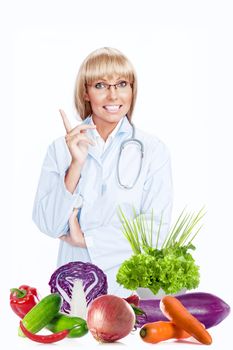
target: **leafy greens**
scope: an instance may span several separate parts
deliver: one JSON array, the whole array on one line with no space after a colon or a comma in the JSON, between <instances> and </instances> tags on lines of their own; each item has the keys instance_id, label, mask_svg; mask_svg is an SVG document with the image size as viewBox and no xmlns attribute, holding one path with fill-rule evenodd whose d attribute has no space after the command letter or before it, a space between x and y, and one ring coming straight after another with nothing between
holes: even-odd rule
<instances>
[{"instance_id":1,"label":"leafy greens","mask_svg":"<svg viewBox=\"0 0 233 350\"><path fill-rule=\"evenodd\" d=\"M126 288L131 290L135 290L139 287L149 288L154 294L158 293L159 289L163 289L166 294L172 294L184 289L192 289L198 287L200 281L199 266L196 265L194 259L188 250L194 250L195 246L191 243L202 227L198 227L194 233L193 231L205 214L202 208L196 215L187 213L183 210L175 224L163 242L161 249L158 249L158 244L159 236L162 220L161 218L157 234L155 249L152 244L153 220L153 212L152 210L150 230L144 215L137 216L134 208L134 220L128 220L120 208L119 213L123 228L123 233L130 244L133 252L131 258L123 262L117 273L117 282Z\"/></svg>"}]
</instances>

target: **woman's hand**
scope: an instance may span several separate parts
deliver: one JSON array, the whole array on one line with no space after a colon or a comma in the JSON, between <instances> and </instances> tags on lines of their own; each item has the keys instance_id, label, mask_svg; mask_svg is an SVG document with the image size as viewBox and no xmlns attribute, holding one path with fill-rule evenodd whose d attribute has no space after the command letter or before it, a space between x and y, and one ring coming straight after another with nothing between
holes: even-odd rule
<instances>
[{"instance_id":1,"label":"woman's hand","mask_svg":"<svg viewBox=\"0 0 233 350\"><path fill-rule=\"evenodd\" d=\"M73 246L84 248L86 247L86 244L83 233L81 230L77 217L78 211L78 209L74 209L69 219L69 228L70 226L69 234L61 236L60 239Z\"/></svg>"},{"instance_id":2,"label":"woman's hand","mask_svg":"<svg viewBox=\"0 0 233 350\"><path fill-rule=\"evenodd\" d=\"M93 129L97 127L94 125L79 125L72 129L71 125L64 111L63 110L59 110L60 113L62 117L63 122L66 132L65 140L72 158L72 164L76 164L80 167L82 167L85 162L86 159L88 154L88 145L95 145L95 142L93 141L85 135L88 129Z\"/></svg>"}]
</instances>

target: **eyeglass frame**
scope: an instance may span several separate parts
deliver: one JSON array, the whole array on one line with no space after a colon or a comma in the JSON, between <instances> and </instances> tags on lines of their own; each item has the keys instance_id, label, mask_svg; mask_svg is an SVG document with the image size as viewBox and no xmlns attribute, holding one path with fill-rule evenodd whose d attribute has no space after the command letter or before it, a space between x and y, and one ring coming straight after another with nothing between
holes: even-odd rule
<instances>
[{"instance_id":1,"label":"eyeglass frame","mask_svg":"<svg viewBox=\"0 0 233 350\"><path fill-rule=\"evenodd\" d=\"M124 88L128 86L128 84L132 87L133 83L130 82L126 80L122 80L120 81L119 82L114 84L110 84L103 82L100 81L98 82L94 85L88 84L86 82L85 86L88 86L96 88L96 90L97 90L104 92L111 89L109 88L112 86L114 86L116 91L117 90L120 88L116 86L124 82L127 83L127 84ZM104 83L102 84L106 85L106 89L105 86L103 89L99 89L94 86L98 84L99 83Z\"/></svg>"}]
</instances>

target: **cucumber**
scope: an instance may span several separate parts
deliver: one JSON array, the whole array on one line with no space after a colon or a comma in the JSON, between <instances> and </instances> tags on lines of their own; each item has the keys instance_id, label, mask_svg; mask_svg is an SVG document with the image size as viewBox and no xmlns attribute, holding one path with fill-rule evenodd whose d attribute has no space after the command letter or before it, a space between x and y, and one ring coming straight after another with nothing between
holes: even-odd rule
<instances>
[{"instance_id":1,"label":"cucumber","mask_svg":"<svg viewBox=\"0 0 233 350\"><path fill-rule=\"evenodd\" d=\"M37 333L49 323L50 323L53 318L57 315L59 311L61 306L62 300L60 295L56 293L52 293L45 297L30 310L25 316L22 321L26 329L32 333Z\"/></svg>"},{"instance_id":2,"label":"cucumber","mask_svg":"<svg viewBox=\"0 0 233 350\"><path fill-rule=\"evenodd\" d=\"M88 329L87 324L85 320L79 317L73 316L65 315L61 313L58 313L50 323L46 325L46 328L52 332L55 333L65 330L70 330L68 337L71 338L80 337L85 335L88 331Z\"/></svg>"}]
</instances>

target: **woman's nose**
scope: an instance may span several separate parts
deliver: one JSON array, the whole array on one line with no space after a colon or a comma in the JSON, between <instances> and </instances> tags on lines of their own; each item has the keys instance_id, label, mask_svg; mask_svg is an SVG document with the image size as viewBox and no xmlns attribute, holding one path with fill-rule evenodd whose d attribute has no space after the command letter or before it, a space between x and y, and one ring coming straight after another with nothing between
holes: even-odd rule
<instances>
[{"instance_id":1,"label":"woman's nose","mask_svg":"<svg viewBox=\"0 0 233 350\"><path fill-rule=\"evenodd\" d=\"M108 93L108 97L112 99L117 99L118 95L117 89L116 87L112 85L113 86L109 86Z\"/></svg>"}]
</instances>

